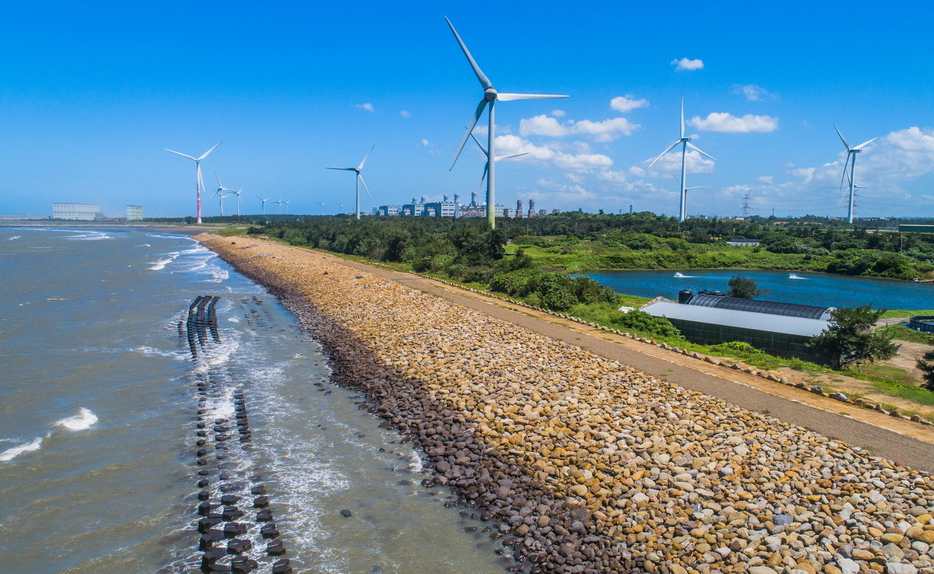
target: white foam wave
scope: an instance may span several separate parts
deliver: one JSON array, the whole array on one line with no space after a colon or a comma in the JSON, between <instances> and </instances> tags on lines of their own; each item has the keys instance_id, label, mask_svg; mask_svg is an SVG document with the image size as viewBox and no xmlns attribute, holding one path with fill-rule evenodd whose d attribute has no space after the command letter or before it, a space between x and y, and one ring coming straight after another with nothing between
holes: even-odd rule
<instances>
[{"instance_id":1,"label":"white foam wave","mask_svg":"<svg viewBox=\"0 0 934 574\"><path fill-rule=\"evenodd\" d=\"M235 408L232 396L233 390L228 388L225 392L223 396L213 399L208 400L205 404L204 408L206 411L206 418L212 420L224 418L231 419L235 416Z\"/></svg>"},{"instance_id":2,"label":"white foam wave","mask_svg":"<svg viewBox=\"0 0 934 574\"><path fill-rule=\"evenodd\" d=\"M54 427L62 427L68 430L75 431L85 430L91 427L98 421L98 417L94 413L88 409L80 407L78 415L62 419L53 424Z\"/></svg>"},{"instance_id":3,"label":"white foam wave","mask_svg":"<svg viewBox=\"0 0 934 574\"><path fill-rule=\"evenodd\" d=\"M169 264L174 260L174 257L170 257L168 258L159 260L153 263L149 270L158 271L162 270Z\"/></svg>"},{"instance_id":4,"label":"white foam wave","mask_svg":"<svg viewBox=\"0 0 934 574\"><path fill-rule=\"evenodd\" d=\"M10 241L19 239L22 237L17 235L18 236L13 236L7 239L10 240Z\"/></svg>"},{"instance_id":5,"label":"white foam wave","mask_svg":"<svg viewBox=\"0 0 934 574\"><path fill-rule=\"evenodd\" d=\"M182 359L186 360L191 356L187 353L176 351L166 351L147 346L140 346L133 349L136 352L144 356L149 356L162 357L176 359Z\"/></svg>"},{"instance_id":6,"label":"white foam wave","mask_svg":"<svg viewBox=\"0 0 934 574\"><path fill-rule=\"evenodd\" d=\"M798 275L791 273L793 274L789 274L788 279L797 280L805 280L808 278L797 276Z\"/></svg>"},{"instance_id":7,"label":"white foam wave","mask_svg":"<svg viewBox=\"0 0 934 574\"><path fill-rule=\"evenodd\" d=\"M410 461L408 467L413 473L422 473L424 469L423 462L421 458L418 453L413 449L410 453Z\"/></svg>"},{"instance_id":8,"label":"white foam wave","mask_svg":"<svg viewBox=\"0 0 934 574\"><path fill-rule=\"evenodd\" d=\"M29 442L6 450L0 453L0 462L6 462L11 460L24 453L39 450L43 441L43 437L37 437L37 438Z\"/></svg>"},{"instance_id":9,"label":"white foam wave","mask_svg":"<svg viewBox=\"0 0 934 574\"><path fill-rule=\"evenodd\" d=\"M675 278L693 278L697 276L691 276L685 275L679 272L675 272L673 276Z\"/></svg>"},{"instance_id":10,"label":"white foam wave","mask_svg":"<svg viewBox=\"0 0 934 574\"><path fill-rule=\"evenodd\" d=\"M70 240L76 240L93 241L100 240L113 239L113 237L107 233L94 231L91 231L86 233L82 233L67 238Z\"/></svg>"},{"instance_id":11,"label":"white foam wave","mask_svg":"<svg viewBox=\"0 0 934 574\"><path fill-rule=\"evenodd\" d=\"M240 321L240 319L236 317L229 317L226 319L230 322L235 323L239 323Z\"/></svg>"}]
</instances>

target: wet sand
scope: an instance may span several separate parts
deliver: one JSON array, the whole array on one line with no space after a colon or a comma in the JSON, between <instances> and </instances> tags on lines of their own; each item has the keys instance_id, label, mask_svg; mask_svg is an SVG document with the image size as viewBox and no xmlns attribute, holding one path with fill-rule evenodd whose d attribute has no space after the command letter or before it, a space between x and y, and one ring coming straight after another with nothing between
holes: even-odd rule
<instances>
[{"instance_id":1,"label":"wet sand","mask_svg":"<svg viewBox=\"0 0 934 574\"><path fill-rule=\"evenodd\" d=\"M270 288L328 350L339 382L367 393L370 410L404 432L422 449L436 472L434 484L450 488L463 504L475 510L533 571L560 572L797 572L934 572L934 481L927 473L868 454L865 450L669 382L569 344L406 286L405 281L381 276L321 254L251 238L202 236L198 239L244 273Z\"/></svg>"}]
</instances>

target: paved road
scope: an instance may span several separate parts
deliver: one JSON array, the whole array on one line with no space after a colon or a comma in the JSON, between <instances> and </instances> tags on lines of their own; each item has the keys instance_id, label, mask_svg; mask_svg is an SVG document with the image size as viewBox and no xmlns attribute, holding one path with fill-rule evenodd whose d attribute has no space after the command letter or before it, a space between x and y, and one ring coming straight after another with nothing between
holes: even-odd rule
<instances>
[{"instance_id":1,"label":"paved road","mask_svg":"<svg viewBox=\"0 0 934 574\"><path fill-rule=\"evenodd\" d=\"M865 409L822 398L830 411L797 401L810 400L805 391L774 383L778 388L767 392L735 380L743 378L741 374L691 359L696 364L686 365L674 360L678 355L666 351L670 359L650 354L643 343L623 344L567 326L548 316L537 316L529 312L494 303L489 299L433 281L352 262L342 261L347 265L391 279L404 280L405 285L430 293L479 312L516 324L546 336L573 344L599 355L619 362L692 390L712 395L749 410L765 412L785 422L810 429L830 438L865 449L871 454L906 464L912 468L934 472L934 441L919 440L908 434L934 437L928 427L902 421L886 422L884 415L870 411L856 413ZM904 434L844 415L839 412L849 412L869 420L876 418L892 428L910 428L911 432ZM726 371L730 379L707 372L717 369Z\"/></svg>"}]
</instances>

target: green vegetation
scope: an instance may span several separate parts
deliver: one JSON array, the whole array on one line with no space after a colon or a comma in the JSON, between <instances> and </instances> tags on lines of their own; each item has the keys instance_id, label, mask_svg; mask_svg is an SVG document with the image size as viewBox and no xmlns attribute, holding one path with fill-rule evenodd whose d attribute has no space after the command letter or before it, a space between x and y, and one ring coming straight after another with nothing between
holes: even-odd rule
<instances>
[{"instance_id":1,"label":"green vegetation","mask_svg":"<svg viewBox=\"0 0 934 574\"><path fill-rule=\"evenodd\" d=\"M727 294L730 297L749 299L754 299L763 293L756 282L752 279L741 275L734 275L728 282L729 290Z\"/></svg>"},{"instance_id":2,"label":"green vegetation","mask_svg":"<svg viewBox=\"0 0 934 574\"><path fill-rule=\"evenodd\" d=\"M922 372L922 378L924 383L924 387L929 391L934 391L934 351L927 351L922 357L917 359L917 366Z\"/></svg>"},{"instance_id":3,"label":"green vegetation","mask_svg":"<svg viewBox=\"0 0 934 574\"><path fill-rule=\"evenodd\" d=\"M934 334L917 331L900 324L893 324L884 328L885 332L893 339L902 341L934 345Z\"/></svg>"},{"instance_id":4,"label":"green vegetation","mask_svg":"<svg viewBox=\"0 0 934 574\"><path fill-rule=\"evenodd\" d=\"M831 325L819 335L811 339L808 344L810 350L829 357L834 368L838 370L865 361L871 362L894 357L899 347L891 342L891 338L886 332L873 330L884 310L872 310L870 304L854 308L842 307L831 312Z\"/></svg>"}]
</instances>

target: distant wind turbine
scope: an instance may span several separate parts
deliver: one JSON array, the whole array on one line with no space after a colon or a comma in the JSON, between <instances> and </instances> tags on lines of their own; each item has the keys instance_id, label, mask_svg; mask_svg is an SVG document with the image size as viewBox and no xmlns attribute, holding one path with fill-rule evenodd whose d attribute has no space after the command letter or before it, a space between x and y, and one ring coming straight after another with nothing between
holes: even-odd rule
<instances>
[{"instance_id":1,"label":"distant wind turbine","mask_svg":"<svg viewBox=\"0 0 934 574\"><path fill-rule=\"evenodd\" d=\"M484 91L484 95L477 108L467 130L459 145L450 169L453 168L468 139L487 106L489 106L488 123L488 144L486 153L488 162L487 193L487 218L490 228L495 228L495 158L494 145L495 137L494 132L495 120L494 109L496 101L509 101L518 100L563 98L569 96L561 95L503 93L498 93L488 78L481 70L449 19L445 18L463 52L472 68Z\"/></svg>"},{"instance_id":2,"label":"distant wind turbine","mask_svg":"<svg viewBox=\"0 0 934 574\"><path fill-rule=\"evenodd\" d=\"M855 183L855 168L856 154L861 153L863 147L878 138L873 138L856 146L851 148L840 131L834 124L834 128L844 145L848 154L845 162L843 174L840 187L842 192L844 179L849 179L848 223L853 224L854 212L854 200L856 184Z\"/></svg>"},{"instance_id":3,"label":"distant wind turbine","mask_svg":"<svg viewBox=\"0 0 934 574\"><path fill-rule=\"evenodd\" d=\"M319 202L319 204L321 207L321 214L323 217L324 213L324 207L326 203L324 202Z\"/></svg>"},{"instance_id":4,"label":"distant wind turbine","mask_svg":"<svg viewBox=\"0 0 934 574\"><path fill-rule=\"evenodd\" d=\"M197 222L198 224L202 223L201 196L204 187L200 162L208 156L219 144L219 142L199 157L195 158L195 157L165 148L165 150L192 160L196 162L196 185L197 207Z\"/></svg>"},{"instance_id":5,"label":"distant wind turbine","mask_svg":"<svg viewBox=\"0 0 934 574\"><path fill-rule=\"evenodd\" d=\"M489 155L486 149L474 135L470 132L470 136L487 158L482 176L479 184L478 191L482 188L483 183L487 176L489 168ZM492 159L494 162L528 155L528 152L503 156L498 156Z\"/></svg>"},{"instance_id":6,"label":"distant wind turbine","mask_svg":"<svg viewBox=\"0 0 934 574\"><path fill-rule=\"evenodd\" d=\"M266 215L265 214L265 203L271 198L261 198L261 197L257 195L256 197L262 202L262 214Z\"/></svg>"},{"instance_id":7,"label":"distant wind turbine","mask_svg":"<svg viewBox=\"0 0 934 574\"><path fill-rule=\"evenodd\" d=\"M223 217L224 216L223 209L223 199L230 196L222 193L226 191L232 192L237 194L238 198L238 217L239 215L239 193L231 189L224 187L221 182L217 173L217 172L214 173L218 183L218 187L216 191L214 196L220 198L220 216Z\"/></svg>"},{"instance_id":8,"label":"distant wind turbine","mask_svg":"<svg viewBox=\"0 0 934 574\"><path fill-rule=\"evenodd\" d=\"M277 214L281 214L282 212L282 200L277 200L274 202L278 205Z\"/></svg>"},{"instance_id":9,"label":"distant wind turbine","mask_svg":"<svg viewBox=\"0 0 934 574\"><path fill-rule=\"evenodd\" d=\"M285 201L281 202L285 205L285 214L288 214L288 212L290 201Z\"/></svg>"},{"instance_id":10,"label":"distant wind turbine","mask_svg":"<svg viewBox=\"0 0 934 574\"><path fill-rule=\"evenodd\" d=\"M686 171L685 167L686 163L686 153L688 147L709 158L715 160L714 158L691 143L692 137L685 137L684 106L684 101L682 95L681 105L680 139L675 141L664 151L652 161L649 167L651 167L664 156L675 148L680 143L682 147L681 168L681 180L680 201L679 222L683 222L686 216Z\"/></svg>"},{"instance_id":11,"label":"distant wind turbine","mask_svg":"<svg viewBox=\"0 0 934 574\"><path fill-rule=\"evenodd\" d=\"M356 219L360 219L360 197L359 192L360 184L362 183L370 199L372 196L362 177L362 170L367 159L375 147L374 144L357 167L349 167L345 168L329 167L327 169L347 171L352 171L356 173L355 202L355 215Z\"/></svg>"}]
</instances>

